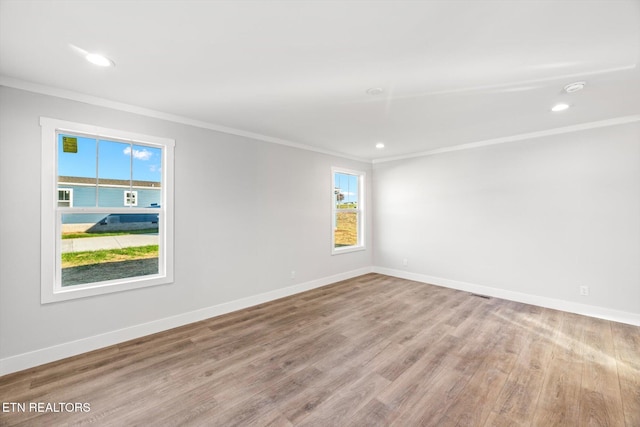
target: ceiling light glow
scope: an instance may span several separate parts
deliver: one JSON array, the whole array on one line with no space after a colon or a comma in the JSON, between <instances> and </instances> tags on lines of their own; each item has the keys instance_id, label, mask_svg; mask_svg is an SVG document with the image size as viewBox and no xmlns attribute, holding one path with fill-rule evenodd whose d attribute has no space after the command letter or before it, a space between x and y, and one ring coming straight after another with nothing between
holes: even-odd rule
<instances>
[{"instance_id":1,"label":"ceiling light glow","mask_svg":"<svg viewBox=\"0 0 640 427\"><path fill-rule=\"evenodd\" d=\"M559 112L567 110L570 106L568 104L562 103L561 103L554 105L551 109L551 111L555 112Z\"/></svg>"},{"instance_id":2,"label":"ceiling light glow","mask_svg":"<svg viewBox=\"0 0 640 427\"><path fill-rule=\"evenodd\" d=\"M89 62L93 64L98 66L105 67L115 66L114 62L108 58L102 55L93 53L88 53L85 57Z\"/></svg>"},{"instance_id":3,"label":"ceiling light glow","mask_svg":"<svg viewBox=\"0 0 640 427\"><path fill-rule=\"evenodd\" d=\"M385 147L384 143L380 142L375 145L375 146L377 149L381 149Z\"/></svg>"}]
</instances>

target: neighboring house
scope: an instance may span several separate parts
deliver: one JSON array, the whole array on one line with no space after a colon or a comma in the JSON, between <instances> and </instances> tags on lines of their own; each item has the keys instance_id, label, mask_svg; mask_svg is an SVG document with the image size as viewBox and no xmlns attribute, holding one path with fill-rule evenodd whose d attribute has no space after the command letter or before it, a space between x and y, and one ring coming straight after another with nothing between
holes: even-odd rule
<instances>
[{"instance_id":1,"label":"neighboring house","mask_svg":"<svg viewBox=\"0 0 640 427\"><path fill-rule=\"evenodd\" d=\"M86 207L125 208L129 207L150 208L159 207L161 199L161 189L160 182L95 178L58 176L57 198L59 207ZM153 213L117 214L101 214L89 213L87 214L63 214L62 222L63 226L63 232L76 231L86 231L90 229L101 229L105 230L141 228L149 228L158 221L158 215Z\"/></svg>"}]
</instances>

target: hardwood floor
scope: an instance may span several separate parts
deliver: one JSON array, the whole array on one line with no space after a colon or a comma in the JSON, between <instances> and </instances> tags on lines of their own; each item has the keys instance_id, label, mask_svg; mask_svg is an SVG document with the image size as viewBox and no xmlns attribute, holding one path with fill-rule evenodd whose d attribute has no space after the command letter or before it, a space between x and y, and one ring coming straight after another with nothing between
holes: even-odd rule
<instances>
[{"instance_id":1,"label":"hardwood floor","mask_svg":"<svg viewBox=\"0 0 640 427\"><path fill-rule=\"evenodd\" d=\"M124 425L293 426L592 426L640 426L640 328L498 299L487 299L462 292L376 274L370 274L332 285L0 378L1 402L89 402L90 412L62 413L28 412L0 413L0 425Z\"/></svg>"}]
</instances>

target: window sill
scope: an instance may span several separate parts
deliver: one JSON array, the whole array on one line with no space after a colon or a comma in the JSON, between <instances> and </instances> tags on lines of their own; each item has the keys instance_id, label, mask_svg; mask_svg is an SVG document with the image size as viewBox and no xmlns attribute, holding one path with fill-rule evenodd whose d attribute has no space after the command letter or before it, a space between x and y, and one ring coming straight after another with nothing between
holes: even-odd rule
<instances>
[{"instance_id":1,"label":"window sill","mask_svg":"<svg viewBox=\"0 0 640 427\"><path fill-rule=\"evenodd\" d=\"M53 290L49 292L41 294L41 303L44 304L106 294L160 285L164 285L173 283L173 278L169 275L151 275L135 278L130 278L123 280L116 280L93 283L85 285L75 285Z\"/></svg>"},{"instance_id":2,"label":"window sill","mask_svg":"<svg viewBox=\"0 0 640 427\"><path fill-rule=\"evenodd\" d=\"M362 251L366 250L366 246L347 246L349 247L333 248L332 251L332 255L337 255L347 253Z\"/></svg>"}]
</instances>

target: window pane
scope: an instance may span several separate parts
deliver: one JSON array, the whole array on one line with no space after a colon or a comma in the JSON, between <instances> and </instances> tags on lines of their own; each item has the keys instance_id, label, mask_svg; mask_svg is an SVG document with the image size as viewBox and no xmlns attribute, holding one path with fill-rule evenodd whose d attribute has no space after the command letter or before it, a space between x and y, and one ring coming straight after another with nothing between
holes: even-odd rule
<instances>
[{"instance_id":1,"label":"window pane","mask_svg":"<svg viewBox=\"0 0 640 427\"><path fill-rule=\"evenodd\" d=\"M64 134L58 134L58 162L57 166L58 180L58 186L68 188L73 191L73 207L96 207L96 154L97 140L90 138ZM58 206L65 207L70 207L70 204L60 204L59 202ZM60 202L60 194L58 194L58 199Z\"/></svg>"},{"instance_id":2,"label":"window pane","mask_svg":"<svg viewBox=\"0 0 640 427\"><path fill-rule=\"evenodd\" d=\"M99 179L98 190L98 207L125 207L123 191L131 188L131 169L132 155L131 144L112 141L100 140L98 147L98 175Z\"/></svg>"},{"instance_id":3,"label":"window pane","mask_svg":"<svg viewBox=\"0 0 640 427\"><path fill-rule=\"evenodd\" d=\"M132 175L133 185L137 191L137 207L158 207L162 204L161 197L162 150L160 148L138 145L132 145Z\"/></svg>"},{"instance_id":4,"label":"window pane","mask_svg":"<svg viewBox=\"0 0 640 427\"><path fill-rule=\"evenodd\" d=\"M358 212L347 211L345 212L338 212L335 214L334 233L334 239L335 247L353 246L358 244L358 220L359 216Z\"/></svg>"},{"instance_id":5,"label":"window pane","mask_svg":"<svg viewBox=\"0 0 640 427\"><path fill-rule=\"evenodd\" d=\"M359 180L357 175L342 173L335 173L334 178L334 189L336 209L354 209L358 207L359 194L359 190L358 186Z\"/></svg>"},{"instance_id":6,"label":"window pane","mask_svg":"<svg viewBox=\"0 0 640 427\"><path fill-rule=\"evenodd\" d=\"M158 225L159 219L157 212L148 214L63 214L61 228L61 275L63 287L119 279L150 275L159 273L158 261L159 257Z\"/></svg>"}]
</instances>

